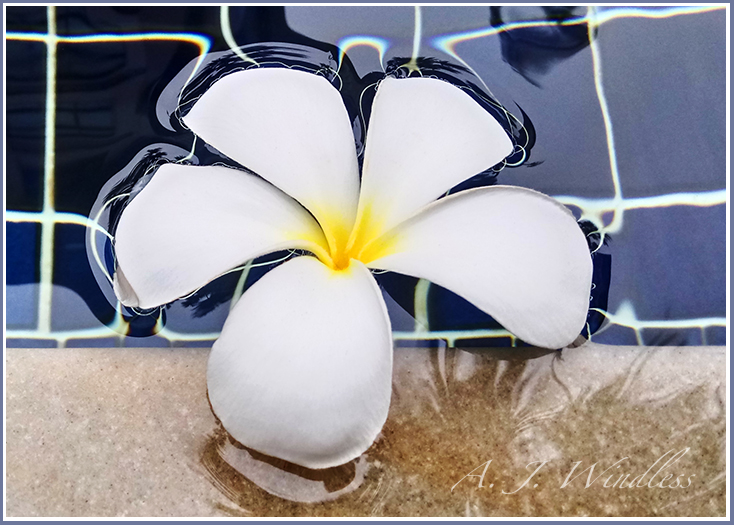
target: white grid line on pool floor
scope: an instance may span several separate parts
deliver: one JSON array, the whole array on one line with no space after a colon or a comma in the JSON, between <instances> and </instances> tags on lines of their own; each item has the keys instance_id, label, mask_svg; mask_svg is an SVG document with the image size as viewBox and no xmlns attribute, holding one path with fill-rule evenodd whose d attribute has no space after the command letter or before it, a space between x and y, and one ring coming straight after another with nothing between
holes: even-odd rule
<instances>
[{"instance_id":1,"label":"white grid line on pool floor","mask_svg":"<svg viewBox=\"0 0 734 525\"><path fill-rule=\"evenodd\" d=\"M99 229L88 217L77 214L56 211L54 205L55 177L55 156L56 48L59 43L87 44L114 41L181 41L195 44L200 48L199 61L190 79L210 48L209 38L193 33L144 33L61 36L56 34L56 8L50 5L47 9L47 33L6 32L6 40L33 41L46 44L47 49L44 160L44 191L42 212L7 211L6 218L7 222L33 222L41 225L41 240L38 321L36 330L6 330L7 338L52 339L61 344L70 339L83 339L113 337L121 339L123 335L105 325L95 328L65 331L51 330L51 302L53 290L53 245L55 225L66 223ZM666 194L647 197L623 198L617 172L611 122L603 91L597 44L591 39L590 43L594 68L595 83L605 126L615 193L613 198L591 199L567 195L555 197L562 203L578 207L588 217L600 220L604 213L614 211L614 219L606 227L614 232L622 228L621 214L630 209L659 208L674 206L711 206L727 204L726 190ZM611 323L634 330L639 344L641 340L641 331L648 328L668 329L699 328L704 342L706 327L726 327L726 318L717 317L676 320L638 320L630 302L624 302L615 314L600 311ZM393 332L395 340L447 340L501 337L513 337L508 331L491 330ZM591 27L616 18L633 17L663 18L685 14L690 15L724 8L720 7L672 11L668 13L645 13L639 9L611 14L607 11L602 17L591 9L585 18ZM171 342L215 340L219 332L189 334L176 332L164 327L157 335L166 338ZM489 36L500 31L495 31L469 38ZM464 63L451 49L450 53ZM416 35L421 31L416 23Z\"/></svg>"}]
</instances>

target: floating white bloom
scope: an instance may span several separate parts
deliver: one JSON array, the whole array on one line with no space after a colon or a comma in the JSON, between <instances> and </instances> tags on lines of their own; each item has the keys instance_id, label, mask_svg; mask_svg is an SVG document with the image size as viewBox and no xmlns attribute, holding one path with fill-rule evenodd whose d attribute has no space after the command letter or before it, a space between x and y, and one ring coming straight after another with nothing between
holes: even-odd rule
<instances>
[{"instance_id":1,"label":"floating white bloom","mask_svg":"<svg viewBox=\"0 0 734 525\"><path fill-rule=\"evenodd\" d=\"M556 349L571 343L584 327L593 267L585 239L571 212L549 197L526 189L502 186L474 189L435 201L454 185L500 162L512 152L512 143L497 121L461 90L445 82L429 78L385 79L380 84L372 107L361 182L350 123L339 93L325 78L304 72L267 68L234 73L218 80L197 102L183 121L196 135L263 178L224 167L163 165L123 212L114 238L118 262L114 288L125 305L151 308L178 299L249 259L287 248L307 250L315 255L294 258L269 272L244 294L229 316L208 360L208 390L213 410L233 437L252 449L311 468L332 467L356 458L371 445L386 420L391 396L392 344L390 323L382 295L369 269L384 269L430 280L468 299L526 342Z\"/></svg>"}]
</instances>

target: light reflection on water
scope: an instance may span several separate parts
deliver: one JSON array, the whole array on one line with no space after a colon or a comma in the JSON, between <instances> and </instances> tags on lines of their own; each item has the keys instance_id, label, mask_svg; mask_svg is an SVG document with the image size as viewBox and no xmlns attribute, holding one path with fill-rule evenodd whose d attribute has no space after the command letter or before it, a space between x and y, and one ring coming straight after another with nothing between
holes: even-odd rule
<instances>
[{"instance_id":1,"label":"light reflection on water","mask_svg":"<svg viewBox=\"0 0 734 525\"><path fill-rule=\"evenodd\" d=\"M200 459L210 477L243 515L352 516L597 516L630 515L642 516L719 515L725 511L726 429L725 349L721 347L700 348L660 347L643 350L578 342L580 346L551 353L531 349L497 350L421 349L396 349L392 403L388 420L379 439L362 457L344 466L316 472L248 451L230 441L221 429L208 440ZM598 463L597 471L589 478L588 470L561 488L576 462L582 462L577 474ZM674 474L662 486L691 478L690 487L678 490L658 487L667 474ZM521 485L541 462L547 462L527 487L508 495ZM666 461L681 451L680 457L657 474ZM637 478L637 488L619 488ZM481 487L479 477L491 459Z\"/></svg>"},{"instance_id":2,"label":"light reflection on water","mask_svg":"<svg viewBox=\"0 0 734 525\"><path fill-rule=\"evenodd\" d=\"M85 67L94 69L98 80L110 75L104 63L125 61L130 49L140 50L142 45L165 49L177 41L196 64L207 50L221 52L235 44L273 40L265 38L270 28L257 33L251 25L251 20L260 19L269 28L281 27L283 38L314 44L321 34L329 34L320 45L333 48L332 58L340 72L346 51L373 52L377 64L384 66L395 53L407 54L410 62L416 54L446 56L481 73L481 80L494 89L520 85L499 60L500 51L495 42L506 35L522 35L514 39L525 42L523 61L511 61L518 56L518 48L503 58L515 69L538 80L538 71L547 76L541 81L547 91L528 93L524 89L515 89L512 99L524 104L540 97L551 103L560 93L549 89L550 72L560 63L549 55L545 57L547 65L534 72L523 71L530 55L539 51L526 43L548 43L549 35L554 37L561 56L571 50L575 52L576 67L568 69L569 83L577 82L575 74L593 66L585 50L579 51L562 31L592 22L600 34L613 43L618 27L637 27L658 35L671 34L687 53L672 53L681 64L660 63L660 71L684 70L693 66L686 61L689 54L695 58L696 67L714 64L719 51L709 45L710 55L694 57L702 48L684 44L687 38L711 38L723 12L721 6L659 8L602 8L581 16L582 8L572 8L561 22L554 10L554 20L542 20L528 10L508 8L501 12L502 24L486 24L478 15L486 16L475 7L459 9L432 7L393 10L397 18L375 24L379 8L361 9L359 17L343 19L341 24L329 24L328 12L343 18L344 8L291 8L287 10L227 8L200 9L201 26L188 22L191 27L207 27L206 32L182 31L187 27L183 9L174 12L167 30L140 31L133 23L141 16L141 8L27 8L21 24L9 28L7 39L11 46L11 56L27 56L28 71L39 69L34 81L18 73L19 62L10 62L11 84L23 77L25 98L34 93L35 85L39 88L39 103L45 102L45 110L29 110L26 101L19 105L14 91L10 91L9 180L8 220L14 232L25 235L23 228L15 230L13 226L22 223L37 225L42 239L37 253L27 240L22 246L22 264L39 266L38 286L15 290L22 304L38 304L38 312L7 328L12 344L37 339L49 344L61 345L106 337L109 344L129 345L119 334L129 320L116 308L103 305L99 290L92 291L87 278L66 279L59 276L71 271L65 265L79 266L64 259L75 253L70 232L61 237L52 234L53 230L69 232L89 224L92 203L81 204L85 192L97 190L112 172L82 172L77 160L70 161L67 157L81 155L86 166L99 167L99 155L89 160L98 145L92 146L82 140L92 129L99 138L111 132L121 134L104 147L105 155L119 144L130 143L129 132L123 125L118 109L122 109L127 120L133 114L121 103L131 98L117 96L117 87L112 86L107 93L115 99L91 103L103 91L84 93L74 75L85 77ZM703 212L691 215L685 208L721 207L726 198L722 176L717 175L723 157L709 154L697 159L694 151L684 156L685 148L668 154L679 159L678 166L700 166L699 184L685 183L686 191L681 191L680 174L673 172L675 183L663 183L657 173L636 173L629 170L630 157L621 144L620 162L626 163L611 197L595 197L576 183L566 185L560 196L562 201L610 232L620 231L616 241L623 252L614 262L616 284L611 290L607 330L599 335L600 341L612 343L663 343L673 341L689 344L715 344L724 342L723 294L716 291L724 287L714 279L691 283L692 275L722 275L714 246L722 245L724 240L676 255L675 262L696 255L700 260L691 261L701 272L687 272L685 278L671 279L670 273L647 265L644 285L656 291L651 292L631 276L640 273L629 255L644 251L638 232L648 227L674 231L674 239L664 239L668 245L689 245L702 237L694 232L706 225L706 239L723 235L723 222L711 230L711 220L722 214ZM201 324L195 333L175 328L186 326L185 311L180 309L162 334L172 344L207 344L217 337L221 315ZM74 314L53 309L53 287L51 282L70 288L79 294L98 321L84 328L72 328ZM24 197L17 197L18 165L28 174L30 164L39 164L42 174L41 189L57 188L59 195L44 191L38 208ZM505 172L506 180L543 189L550 182L553 189L569 177L556 168L546 172L544 166L537 166L532 179ZM695 93L679 82L668 94L678 92L687 105L698 99L712 101L719 79L709 75L711 82L698 83ZM615 47L601 42L597 54L603 58L604 86L617 86L619 79L608 72ZM618 130L628 121L622 107L612 105L606 118ZM641 196L626 189L639 180L657 180L653 193ZM382 33L361 31L339 36L340 27L353 27L357 19L366 28L379 27ZM29 284L26 269L16 273L11 264L8 285ZM167 75L165 64L157 65L144 72L158 83ZM134 94L130 87L141 74L140 66L130 62L136 69L127 70L126 93ZM62 55L51 54L47 63L28 46L62 51ZM77 198L69 204L69 180L82 180L86 182L76 184ZM549 159L547 126L542 132L541 155ZM41 138L30 139L30 117L34 122L39 121ZM554 151L564 151L564 143L556 135L551 140ZM661 303L663 296L668 303L674 297L685 297L671 308ZM92 268L100 268L107 256L100 252ZM26 153L39 145L42 154L34 159ZM191 151L191 141L176 143L186 152ZM42 140L44 129L57 132L46 141ZM32 193L33 177L28 177L25 191ZM596 176L602 190L605 176L601 170ZM662 284L664 290L684 287L674 293L658 293ZM631 214L628 210L651 210L652 214ZM96 234L101 239L91 242L93 246L103 242L104 232ZM356 53L357 68L363 74L360 55ZM139 120L129 128L135 132L141 128ZM581 174L570 173L570 179L578 181ZM575 149L574 155L582 159L584 153ZM305 37L295 32L294 28L307 32ZM706 35L699 34L703 26L709 28ZM629 78L637 74L632 63ZM587 163L593 166L597 162L590 156ZM529 116L538 118L537 107ZM713 129L708 121L701 129ZM691 121L689 128L702 127ZM44 82L43 69L47 78L55 82ZM409 333L400 333L399 338L407 338ZM689 217L698 217L689 225ZM135 336L144 333L132 329ZM23 113L23 124L17 117ZM589 125L591 135L597 132ZM597 92L601 85L597 77Z\"/></svg>"},{"instance_id":3,"label":"light reflection on water","mask_svg":"<svg viewBox=\"0 0 734 525\"><path fill-rule=\"evenodd\" d=\"M45 92L45 128L52 131L57 128L57 145L63 143L63 147L59 152L53 148L54 134L42 145L45 149L42 166L45 183L40 184L44 189L69 187L66 180L70 173L79 172L78 166L69 167L65 155L74 149L68 146L69 123L75 120L96 126L115 121L101 117L102 106L69 120L68 111L69 81L74 82L74 73L83 73L78 64L69 61L69 57L82 56L87 52L104 49L109 51L92 53L95 57L118 61L126 58L125 46L133 46L140 42L150 45L167 45L172 42L179 42L191 52L198 48L198 57L192 60L199 67L203 66L203 58L208 50L220 52L236 44L241 45L253 40L268 41L255 36L248 24L249 17L261 18L271 28L282 27L284 38L318 43L315 39L328 27L332 35L337 34L340 27L353 27L352 20L345 19L341 25L330 24L324 13L343 13L343 8L288 8L287 17L278 15L278 10L253 10L229 8L201 10L208 29L202 33L180 31L187 26L180 21L174 31L112 31L110 24L112 20L124 27L142 13L139 8L113 10L51 7L35 9L29 8L24 13L30 13L16 29L9 28L8 41L17 44L27 44L62 50L62 55L49 55L45 76L54 79L61 74L56 83L38 82ZM408 63L415 63L417 53L426 55L432 49L483 73L481 82L489 82L493 87L515 85L512 75L499 67L495 57L485 54L479 56L469 44L480 42L492 49L494 39L509 35L523 35L514 39L525 43L521 51L527 59L528 42L557 48L563 57L569 49L578 54L584 53L569 38L569 34L562 31L591 23L603 34L612 35L619 25L630 21L655 31L669 24L678 41L682 41L685 34L675 33L690 20L690 27L698 31L704 26L699 20L708 20L712 25L721 10L720 6L661 8L604 8L580 15L582 8L574 8L561 16L553 10L553 19L544 20L537 17L537 11L517 9L500 11L501 23L482 27L482 21L476 18L478 8L468 8L464 11L430 7L398 10L402 18L380 24L384 34L351 34L335 38L332 45L327 37L320 45L333 48L331 59L335 61L337 70L341 71L346 51L362 48L375 54L384 68L391 56L398 52L413 52ZM35 303L39 306L35 316L36 330L28 329L33 319L24 319L17 325L9 327L9 338L37 339L63 346L66 341L83 339L100 340L101 344L107 344L106 337L116 340L117 345L126 345L125 339L119 336L119 330L125 331L126 316L120 314L120 309L101 306L99 294L87 289L83 279L62 281L58 275L65 270L59 266L69 264L51 250L55 242L61 251L68 249L61 239L51 234L55 225L88 225L91 209L77 206L69 207L63 193L55 198L48 190L42 197L42 209L34 211L24 203L16 208L15 185L18 177L11 171L8 221L12 224L27 222L38 224L41 235L40 253L36 255L40 271L38 288L26 287L15 294L32 293L33 297L21 297L21 303ZM720 305L716 308L684 307L676 305L674 313L666 313L665 306L656 305L647 292L641 298L635 290L639 288L639 282L632 289L630 279L632 268L628 260L615 258L615 267L622 276L612 288L608 330L600 335L600 341L622 343L652 343L676 340L694 344L722 343L725 320ZM653 217L667 217L653 220L656 225L661 222L667 227L684 219L679 219L681 207L704 207L721 206L725 201L724 179L719 176L717 184L702 183L700 191L670 191L661 183L658 193L650 196L622 196L623 183L615 182L614 197L592 198L582 193L575 194L573 185L560 197L563 202L579 209L581 214L610 232L621 231L622 243L635 242L636 238L629 238L629 227L622 225L629 221L641 221L625 211L641 209L672 210L664 215L659 210ZM101 323L81 329L70 329L64 320L68 313L51 309L53 289L51 282L69 287L81 296ZM214 320L194 334L168 327L163 335L172 343L197 342L204 344L216 338L220 324L218 320ZM506 62L522 73L527 61L513 62L517 55L519 47L509 55L503 47L502 53ZM607 122L624 123L624 114L612 105L606 118ZM11 141L10 156L12 168L18 149L13 148L17 126L11 117L10 137ZM533 179L543 185L549 180L562 180L566 176L556 171ZM379 13L375 8L359 11L366 28L371 26L370 17ZM546 57L548 63L539 70L544 75L558 65L558 58ZM602 45L598 51L604 58L605 70L614 47ZM94 173L86 176L86 181L108 178L110 173ZM711 258L695 262L700 266L706 266L708 275L714 263ZM685 92L685 86L677 85L686 101L699 95ZM682 292L688 297L702 286L686 286ZM607 139L610 156L615 153L610 132L607 128ZM679 302L686 306L700 303L695 296ZM669 332L670 336L660 337L653 335L658 328ZM310 32L306 38L292 30L292 26ZM104 60L97 60L95 67L105 74ZM693 165L709 159L692 159L680 165ZM93 266L99 268L104 255L98 253ZM28 283L9 276L11 285ZM717 296L713 290L697 292L709 297ZM705 99L712 88L705 84L702 94ZM491 75L487 77L485 64L489 64L494 68ZM152 68L146 75L156 74L160 82L161 73ZM704 169L702 173L709 178L708 173L717 173L717 169ZM80 194L93 187L92 183L85 183ZM186 152L191 150L191 142L181 145ZM12 110L15 98L12 90L9 102ZM128 82L139 74L139 70L130 73ZM610 84L609 73L604 76L604 85ZM504 174L517 183L518 179L514 174ZM676 228L680 235L691 228ZM17 70L18 65L11 62L11 72ZM90 130L79 129L80 138ZM689 257L704 250L690 250ZM469 19L458 13L473 13ZM602 87L597 73L597 91ZM459 28L462 23L470 29L464 31ZM667 286L672 287L681 284L679 280ZM617 79L611 77L611 85L615 86ZM711 86L716 86L716 80L712 78ZM718 224L717 236L723 228ZM20 159L24 166L29 159ZM186 18L176 15L172 20ZM307 13L319 13L315 18ZM224 35L225 47L219 34ZM187 79L195 72L189 70ZM92 150L84 145L90 156ZM581 62L581 70L588 65ZM46 85L52 86L52 90L46 90ZM640 246L629 251L644 249ZM440 29L451 26L450 31ZM11 110L10 116L19 114ZM26 239L22 249L30 242ZM559 41L547 41L552 37ZM403 333L401 339L410 335ZM682 59L686 55L676 54ZM709 227L707 236L712 235ZM541 134L546 141L547 134ZM105 331L105 325L112 328ZM652 273L660 272L651 268ZM662 278L670 278L666 273Z\"/></svg>"}]
</instances>

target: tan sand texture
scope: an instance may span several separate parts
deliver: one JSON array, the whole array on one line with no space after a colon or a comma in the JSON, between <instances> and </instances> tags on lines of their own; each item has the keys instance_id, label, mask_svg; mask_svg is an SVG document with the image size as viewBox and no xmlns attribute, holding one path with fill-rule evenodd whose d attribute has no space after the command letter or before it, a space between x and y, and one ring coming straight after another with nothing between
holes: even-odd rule
<instances>
[{"instance_id":1,"label":"tan sand texture","mask_svg":"<svg viewBox=\"0 0 734 525\"><path fill-rule=\"evenodd\" d=\"M311 471L248 450L229 439L212 414L207 401L205 373L208 349L6 349L7 516L461 516L724 516L726 511L726 363L724 347L616 347L587 343L552 354L526 348L477 350L396 348L393 397L389 418L378 441L358 460L334 469Z\"/></svg>"}]
</instances>

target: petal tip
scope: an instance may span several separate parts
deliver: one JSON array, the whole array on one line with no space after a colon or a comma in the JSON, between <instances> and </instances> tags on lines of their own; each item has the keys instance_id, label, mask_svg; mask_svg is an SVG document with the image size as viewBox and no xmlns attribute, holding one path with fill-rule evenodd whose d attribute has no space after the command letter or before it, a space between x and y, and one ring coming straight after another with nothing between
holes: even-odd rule
<instances>
[{"instance_id":1,"label":"petal tip","mask_svg":"<svg viewBox=\"0 0 734 525\"><path fill-rule=\"evenodd\" d=\"M140 303L139 298L126 278L119 265L113 276L113 288L116 295L123 305L129 307L139 307Z\"/></svg>"}]
</instances>

